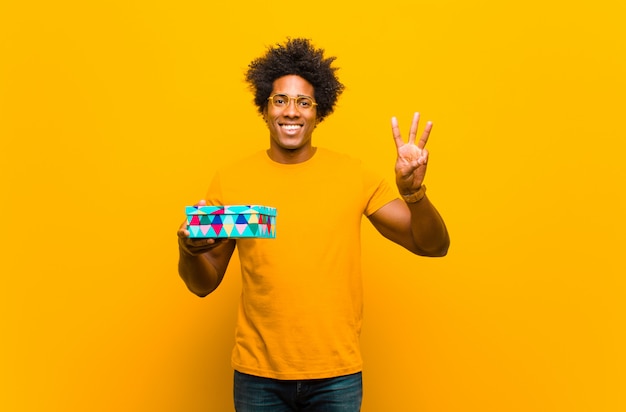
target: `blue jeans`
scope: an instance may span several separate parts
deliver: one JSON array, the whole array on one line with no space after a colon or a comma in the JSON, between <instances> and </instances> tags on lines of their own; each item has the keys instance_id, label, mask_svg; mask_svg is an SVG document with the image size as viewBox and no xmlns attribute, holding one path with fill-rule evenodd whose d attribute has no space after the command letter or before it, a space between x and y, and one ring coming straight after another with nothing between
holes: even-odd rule
<instances>
[{"instance_id":1,"label":"blue jeans","mask_svg":"<svg viewBox=\"0 0 626 412\"><path fill-rule=\"evenodd\" d=\"M237 412L294 412L298 411L323 412L360 412L362 398L362 376L361 372L349 375L324 379L302 380L280 380L249 375L235 371L234 382L234 394L235 408Z\"/></svg>"}]
</instances>

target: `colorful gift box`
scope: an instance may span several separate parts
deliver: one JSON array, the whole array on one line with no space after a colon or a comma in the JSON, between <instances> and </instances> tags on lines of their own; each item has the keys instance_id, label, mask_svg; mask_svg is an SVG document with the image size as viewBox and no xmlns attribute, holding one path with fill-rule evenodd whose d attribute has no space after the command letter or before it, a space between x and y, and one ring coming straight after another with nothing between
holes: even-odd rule
<instances>
[{"instance_id":1,"label":"colorful gift box","mask_svg":"<svg viewBox=\"0 0 626 412\"><path fill-rule=\"evenodd\" d=\"M276 238L276 208L258 205L227 205L223 206L186 206L187 228L190 234L190 238Z\"/></svg>"}]
</instances>

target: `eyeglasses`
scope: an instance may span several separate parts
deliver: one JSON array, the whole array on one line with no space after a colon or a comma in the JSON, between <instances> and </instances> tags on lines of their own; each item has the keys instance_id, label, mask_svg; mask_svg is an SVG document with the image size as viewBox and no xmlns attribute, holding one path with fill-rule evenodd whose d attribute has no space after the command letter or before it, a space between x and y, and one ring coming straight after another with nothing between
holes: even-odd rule
<instances>
[{"instance_id":1,"label":"eyeglasses","mask_svg":"<svg viewBox=\"0 0 626 412\"><path fill-rule=\"evenodd\" d=\"M300 110L309 110L317 105L311 97L307 96L291 96L284 94L274 94L267 99L270 101L274 107L279 108L285 108L289 106L292 100L294 100L296 108Z\"/></svg>"}]
</instances>

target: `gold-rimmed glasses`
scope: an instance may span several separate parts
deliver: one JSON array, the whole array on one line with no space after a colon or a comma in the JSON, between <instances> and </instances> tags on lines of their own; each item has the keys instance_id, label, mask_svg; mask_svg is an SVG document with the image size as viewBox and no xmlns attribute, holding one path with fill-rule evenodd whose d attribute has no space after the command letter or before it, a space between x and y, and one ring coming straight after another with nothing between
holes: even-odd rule
<instances>
[{"instance_id":1,"label":"gold-rimmed glasses","mask_svg":"<svg viewBox=\"0 0 626 412\"><path fill-rule=\"evenodd\" d=\"M289 106L292 100L294 101L297 109L307 110L311 109L318 104L311 97L302 95L298 96L291 96L284 94L274 94L269 97L267 101L270 101L274 107L279 108L285 108Z\"/></svg>"}]
</instances>

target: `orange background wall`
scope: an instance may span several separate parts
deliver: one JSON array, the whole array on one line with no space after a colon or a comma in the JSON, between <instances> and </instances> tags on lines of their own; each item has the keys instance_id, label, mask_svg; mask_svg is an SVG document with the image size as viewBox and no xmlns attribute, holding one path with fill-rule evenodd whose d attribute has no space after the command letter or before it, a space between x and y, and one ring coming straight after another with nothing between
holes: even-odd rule
<instances>
[{"instance_id":1,"label":"orange background wall","mask_svg":"<svg viewBox=\"0 0 626 412\"><path fill-rule=\"evenodd\" d=\"M366 310L362 344L366 361L364 412L626 411L624 180L626 58L623 2L529 1L388 1L373 4L326 1L285 3L184 1L180 2L131 0L99 2L3 2L0 6L0 66L1 292L0 410L13 411L232 411L230 355L239 282L235 265L216 294L201 300L188 292L176 274L176 228L183 218L183 206L202 198L214 169L228 159L266 146L268 138L242 77L249 61L288 36L305 36L334 56L347 89L335 113L320 126L313 140L319 145L353 153L391 175L395 156L388 118L397 115L406 134L413 110L435 122L430 148L429 194L447 221L453 241L448 258L431 260L415 257L383 239L364 223Z\"/></svg>"}]
</instances>

